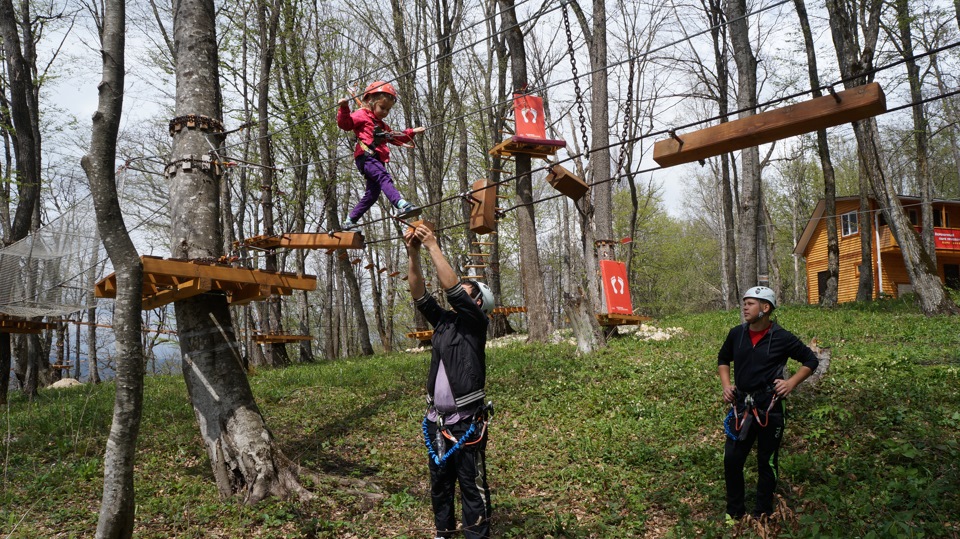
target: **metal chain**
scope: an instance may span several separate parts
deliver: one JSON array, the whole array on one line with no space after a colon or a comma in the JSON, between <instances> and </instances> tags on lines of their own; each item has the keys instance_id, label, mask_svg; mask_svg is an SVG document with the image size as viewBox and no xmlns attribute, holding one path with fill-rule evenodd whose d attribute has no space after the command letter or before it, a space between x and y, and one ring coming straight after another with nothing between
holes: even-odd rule
<instances>
[{"instance_id":1,"label":"metal chain","mask_svg":"<svg viewBox=\"0 0 960 539\"><path fill-rule=\"evenodd\" d=\"M632 143L627 143L629 132L629 127L632 120L632 115L633 85L635 73L635 61L631 59L629 63L628 85L624 110L624 120L621 138L621 144L617 167L614 176L619 177L618 184L622 179L620 175L623 168L627 153L632 150Z\"/></svg>"},{"instance_id":2,"label":"metal chain","mask_svg":"<svg viewBox=\"0 0 960 539\"><path fill-rule=\"evenodd\" d=\"M575 93L575 99L579 116L580 128L583 145L583 149L585 157L589 158L590 148L587 134L582 92L579 83L578 69L576 65L573 41L568 12L567 13L566 3L563 3L562 12L567 40Z\"/></svg>"}]
</instances>

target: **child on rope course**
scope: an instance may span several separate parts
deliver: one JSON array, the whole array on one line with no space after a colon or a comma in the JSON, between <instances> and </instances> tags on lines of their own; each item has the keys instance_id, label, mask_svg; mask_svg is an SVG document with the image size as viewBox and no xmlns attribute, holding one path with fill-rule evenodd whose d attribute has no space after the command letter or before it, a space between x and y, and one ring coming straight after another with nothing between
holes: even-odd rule
<instances>
[{"instance_id":1,"label":"child on rope course","mask_svg":"<svg viewBox=\"0 0 960 539\"><path fill-rule=\"evenodd\" d=\"M769 319L776 306L776 294L764 285L748 289L741 300L744 323L731 329L718 354L718 372L722 387L722 399L732 406L725 425L727 437L724 450L724 469L726 488L726 513L736 520L745 515L743 468L751 448L757 442L758 475L756 500L752 516L758 519L773 514L773 498L778 472L778 453L784 430L784 409L782 400L817 369L819 361L815 353L795 336ZM785 367L789 357L802 363L796 373L784 380ZM735 383L731 383L730 364L735 364L734 375Z\"/></svg>"},{"instance_id":2,"label":"child on rope course","mask_svg":"<svg viewBox=\"0 0 960 539\"><path fill-rule=\"evenodd\" d=\"M351 113L348 98L340 99L337 115L337 124L340 129L354 132L358 139L354 152L355 164L366 181L365 191L361 199L348 215L342 226L344 231L355 232L359 230L358 221L373 205L379 199L381 190L397 210L397 217L402 219L419 215L420 209L404 199L396 188L392 177L386 168L389 158L390 152L387 142L400 146L411 141L414 135L425 131L423 127L409 128L400 133L392 131L388 125L383 121L397 101L397 93L392 85L384 81L375 81L367 86L361 98L362 107Z\"/></svg>"},{"instance_id":3,"label":"child on rope course","mask_svg":"<svg viewBox=\"0 0 960 539\"><path fill-rule=\"evenodd\" d=\"M433 231L422 224L413 229L408 229L404 236L409 259L408 284L417 308L434 328L431 362L426 386L428 407L422 426L431 480L431 496L438 539L452 537L456 532L454 494L457 481L460 485L463 532L466 539L485 539L490 537L491 505L485 463L486 427L491 405L485 405L485 349L488 317L494 306L493 294L486 285L472 280L460 281L441 251ZM445 310L425 289L420 259L421 245L426 249L436 269L439 281L453 310Z\"/></svg>"}]
</instances>

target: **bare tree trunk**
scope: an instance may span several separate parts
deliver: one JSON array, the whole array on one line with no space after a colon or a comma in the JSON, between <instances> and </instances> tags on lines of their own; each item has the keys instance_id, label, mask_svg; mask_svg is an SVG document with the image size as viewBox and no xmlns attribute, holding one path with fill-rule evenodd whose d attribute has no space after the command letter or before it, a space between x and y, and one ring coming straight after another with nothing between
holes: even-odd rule
<instances>
[{"instance_id":1,"label":"bare tree trunk","mask_svg":"<svg viewBox=\"0 0 960 539\"><path fill-rule=\"evenodd\" d=\"M104 458L104 484L96 538L132 538L135 518L134 473L137 441L142 413L144 368L141 335L142 264L124 224L118 196L115 175L116 144L121 118L123 99L125 36L125 0L106 0L101 15L103 23L100 36L103 67L98 109L94 116L90 150L80 161L89 181L97 218L98 231L117 275L117 294L114 308L113 327L116 338L116 391L112 423Z\"/></svg>"},{"instance_id":2,"label":"bare tree trunk","mask_svg":"<svg viewBox=\"0 0 960 539\"><path fill-rule=\"evenodd\" d=\"M588 25L587 19L577 2L572 2L571 5L577 17L588 46L591 71L591 124L592 148L584 148L588 155L591 178L591 192L594 221L590 224L595 228L596 237L603 239L613 239L612 220L612 185L609 180L611 166L609 144L609 113L607 68L607 43L606 28L609 22L606 16L606 6L604 0L593 0L592 26Z\"/></svg>"},{"instance_id":3,"label":"bare tree trunk","mask_svg":"<svg viewBox=\"0 0 960 539\"><path fill-rule=\"evenodd\" d=\"M278 449L255 402L242 363L235 357L237 346L226 298L221 295L208 294L176 302L177 327L190 329L180 333L183 373L220 495L224 498L240 494L250 504L269 496L309 498L310 494L299 484L294 466ZM189 166L176 166L168 177L171 187L171 251L175 257L189 259L217 258L223 244L220 223L219 169L215 166L204 167L203 160L212 146L218 149L223 143L217 43L215 29L215 10L212 0L181 0L174 8L174 44L176 51L177 117L193 114L209 119L207 129L181 129L174 135L173 156ZM226 339L219 333L218 324L225 330Z\"/></svg>"},{"instance_id":4,"label":"bare tree trunk","mask_svg":"<svg viewBox=\"0 0 960 539\"><path fill-rule=\"evenodd\" d=\"M80 312L77 315L77 329L73 339L75 339L73 364L74 372L72 377L77 380L81 380L81 338L82 334L81 327L84 313Z\"/></svg>"},{"instance_id":5,"label":"bare tree trunk","mask_svg":"<svg viewBox=\"0 0 960 539\"><path fill-rule=\"evenodd\" d=\"M508 94L506 78L508 66L508 53L504 34L497 32L495 18L491 18L488 23L490 50L486 60L486 84L481 90L485 102L492 103L505 100ZM488 283L495 297L502 303L502 291L499 234L490 235L491 242L488 272ZM502 107L491 106L486 110L490 141L498 141L505 122ZM513 333L514 331L505 315L494 314L491 319L489 333L490 338L497 338ZM492 157L488 177L489 181L494 183L500 181L503 162L499 157ZM492 17L496 7L496 3L490 3L486 15ZM497 90L494 99L493 90ZM496 81L491 80L495 75Z\"/></svg>"},{"instance_id":6,"label":"bare tree trunk","mask_svg":"<svg viewBox=\"0 0 960 539\"><path fill-rule=\"evenodd\" d=\"M337 260L331 260L330 264L335 264L346 285L349 298L350 309L353 313L352 319L356 320L357 326L354 332L344 334L344 336L354 334L360 346L360 353L365 356L373 355L374 351L370 339L370 331L365 312L358 279L348 259L333 255ZM326 204L327 220L335 229L339 229L339 221L337 213L337 205L333 203ZM331 194L327 201L335 201L336 197ZM350 320L351 316L344 319ZM335 182L331 181L331 185Z\"/></svg>"},{"instance_id":7,"label":"bare tree trunk","mask_svg":"<svg viewBox=\"0 0 960 539\"><path fill-rule=\"evenodd\" d=\"M0 405L7 405L8 395L8 390L10 383L11 355L11 338L9 333L0 333Z\"/></svg>"},{"instance_id":8,"label":"bare tree trunk","mask_svg":"<svg viewBox=\"0 0 960 539\"><path fill-rule=\"evenodd\" d=\"M871 68L879 28L880 0L867 0L859 7L857 1L837 0L827 0L826 4L830 18L830 25L839 65L845 88L851 88L867 83L867 77L862 74ZM857 301L867 301L873 298L872 230L871 209L869 203L869 185L875 182L873 178L878 172L870 166L873 161L868 152L869 143L864 137L865 131L855 121L854 130L857 137L860 163L860 197L859 220L861 243L861 259ZM864 35L862 47L859 42L858 29L862 24ZM857 16L862 13L866 20L860 21Z\"/></svg>"},{"instance_id":9,"label":"bare tree trunk","mask_svg":"<svg viewBox=\"0 0 960 539\"><path fill-rule=\"evenodd\" d=\"M827 235L828 264L827 268L828 276L824 292L820 297L820 305L827 307L835 307L838 301L839 265L839 243L837 231L836 206L836 181L828 144L826 130L818 130L817 135L817 148L824 180L824 194ZM795 5L804 39L810 85L814 89L813 94L814 98L822 96L816 58L816 49L809 23L804 0L795 0ZM807 282L808 287L814 285Z\"/></svg>"},{"instance_id":10,"label":"bare tree trunk","mask_svg":"<svg viewBox=\"0 0 960 539\"><path fill-rule=\"evenodd\" d=\"M278 1L269 5L267 0L259 0L257 4L257 18L260 40L259 74L257 88L258 139L262 173L261 202L264 234L272 236L276 233L273 196L276 182L274 172L272 140L269 134L270 127L269 118L270 78L275 54L277 33L281 8ZM282 332L282 306L280 296L274 296L266 300L263 310L264 330L268 332ZM264 345L267 364L274 366L288 365L290 360L284 343L273 343ZM278 271L278 255L274 252L268 252L265 257L265 270L270 271Z\"/></svg>"},{"instance_id":11,"label":"bare tree trunk","mask_svg":"<svg viewBox=\"0 0 960 539\"><path fill-rule=\"evenodd\" d=\"M874 280L872 256L873 231L872 208L869 197L870 187L869 171L870 165L861 154L860 162L859 183L859 203L858 220L859 224L861 261L859 268L858 288L856 298L857 302L871 301L874 294Z\"/></svg>"},{"instance_id":12,"label":"bare tree trunk","mask_svg":"<svg viewBox=\"0 0 960 539\"><path fill-rule=\"evenodd\" d=\"M740 302L737 275L737 254L735 233L736 223L733 210L734 205L730 171L731 164L729 154L722 154L721 159L720 182L718 188L721 205L721 235L723 297L724 307L728 309L735 308ZM721 0L709 0L704 5L711 28L717 74L717 99L721 122L727 122L729 109L729 88L728 51L727 44L725 19Z\"/></svg>"},{"instance_id":13,"label":"bare tree trunk","mask_svg":"<svg viewBox=\"0 0 960 539\"><path fill-rule=\"evenodd\" d=\"M875 119L870 119L855 123L855 128L865 142L867 151L872 153L866 158L876 175L871 175L872 185L883 208L887 222L900 248L906 270L919 301L921 311L928 316L943 314L960 314L960 311L950 297L941 280L932 259L928 256L915 229L909 221L906 214L880 159L879 138Z\"/></svg>"},{"instance_id":14,"label":"bare tree trunk","mask_svg":"<svg viewBox=\"0 0 960 539\"><path fill-rule=\"evenodd\" d=\"M900 247L906 270L919 301L921 310L927 315L959 313L957 307L950 298L939 278L935 264L922 247L919 237L907 217L889 175L885 173L880 156L879 137L875 118L854 123L861 163L879 202L883 208L889 226ZM826 5L830 16L830 24L841 72L844 77L846 87L854 87L867 82L865 74L870 71L879 32L880 15L882 4L881 0L870 0L862 6L850 6L837 0L828 0ZM866 219L861 219L861 236L869 234L870 227L864 228ZM858 24L863 28L862 48L857 37ZM862 265L862 274L865 265L872 267L872 263L867 262ZM858 21L857 16L864 18Z\"/></svg>"},{"instance_id":15,"label":"bare tree trunk","mask_svg":"<svg viewBox=\"0 0 960 539\"><path fill-rule=\"evenodd\" d=\"M590 197L584 197L574 203L580 216L581 242L580 248L581 258L574 263L572 253L568 265L568 283L564 293L563 307L568 310L567 315L578 344L578 353L589 353L606 345L606 335L594 314L601 311L600 284L597 271L589 271L588 268L599 268L598 252L594 247L596 238L592 224L594 208ZM582 159L576 158L574 163L577 173L581 178L585 174ZM576 138L573 139L574 154L582 154ZM574 123L571 117L571 131Z\"/></svg>"},{"instance_id":16,"label":"bare tree trunk","mask_svg":"<svg viewBox=\"0 0 960 539\"><path fill-rule=\"evenodd\" d=\"M945 116L949 124L946 128L948 133L951 153L957 174L958 180L960 180L960 143L957 136L957 125L960 120L960 116L955 107L952 99L943 99ZM945 81L943 72L941 70L937 55L930 56L930 64L936 79L938 90L941 94L945 94L950 91Z\"/></svg>"},{"instance_id":17,"label":"bare tree trunk","mask_svg":"<svg viewBox=\"0 0 960 539\"><path fill-rule=\"evenodd\" d=\"M536 234L535 212L531 176L531 158L526 155L517 155L515 160L516 192L518 202L524 205L517 209L517 221L520 239L520 254L522 279L528 318L529 340L536 342L545 342L552 336L553 328L547 308ZM513 0L499 0L503 26L508 29L505 36L510 52L512 83L515 88L524 88L527 84L526 56L522 30L517 23Z\"/></svg>"},{"instance_id":18,"label":"bare tree trunk","mask_svg":"<svg viewBox=\"0 0 960 539\"><path fill-rule=\"evenodd\" d=\"M900 41L900 51L906 65L911 99L913 106L911 107L914 126L913 131L916 155L916 176L921 198L921 216L922 226L921 233L922 245L936 269L936 249L935 245L932 183L929 172L928 144L929 138L929 127L924 110L920 70L914 55L913 39L910 25L913 18L909 10L909 0L896 0L894 4Z\"/></svg>"},{"instance_id":19,"label":"bare tree trunk","mask_svg":"<svg viewBox=\"0 0 960 539\"><path fill-rule=\"evenodd\" d=\"M762 222L760 211L761 197L760 190L761 186L759 152L758 147L751 147L741 151L742 189L740 203L739 241L737 266L739 270L739 289L744 290L756 284L764 269L758 266L758 253L762 248L758 235L758 230ZM744 17L746 13L746 0L731 0L727 6L727 16L738 74L738 88L737 105L742 111L739 118L745 118L754 115L757 104L757 79L756 74L757 62L750 43L748 22Z\"/></svg>"},{"instance_id":20,"label":"bare tree trunk","mask_svg":"<svg viewBox=\"0 0 960 539\"><path fill-rule=\"evenodd\" d=\"M88 378L88 383L99 384L101 381L99 371L97 349L97 311L95 303L87 311L87 316L89 324L87 328L88 341L87 346ZM95 271L92 269L88 272L87 286L90 291L94 290L97 276ZM99 250L95 248L91 264L91 268L97 268L99 260ZM80 330L78 326L78 339Z\"/></svg>"},{"instance_id":21,"label":"bare tree trunk","mask_svg":"<svg viewBox=\"0 0 960 539\"><path fill-rule=\"evenodd\" d=\"M0 33L3 39L3 49L7 67L7 79L10 95L8 107L14 130L18 205L8 239L12 243L27 237L33 227L34 217L39 206L40 194L40 159L39 114L36 96L37 89L32 73L35 62L33 51L31 20L19 26L12 0L0 0ZM27 357L21 358L25 363L22 388L31 400L37 393L39 372L41 359L36 355L37 349L27 346ZM21 4L24 11L20 16L29 18L29 4L25 2ZM22 28L25 37L21 47L20 32Z\"/></svg>"}]
</instances>

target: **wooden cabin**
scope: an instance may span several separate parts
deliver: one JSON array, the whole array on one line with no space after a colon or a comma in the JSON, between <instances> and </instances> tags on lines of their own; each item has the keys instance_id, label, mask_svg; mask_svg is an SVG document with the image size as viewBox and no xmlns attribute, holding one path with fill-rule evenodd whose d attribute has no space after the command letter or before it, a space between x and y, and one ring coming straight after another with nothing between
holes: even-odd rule
<instances>
[{"instance_id":1,"label":"wooden cabin","mask_svg":"<svg viewBox=\"0 0 960 539\"><path fill-rule=\"evenodd\" d=\"M873 238L874 296L897 297L913 290L904 265L901 251L875 199L870 198L871 213L859 214L859 197L853 196L836 198L836 223L839 246L839 267L838 302L848 302L856 299L861 258L860 249L860 224L863 219L871 219L874 229ZM960 200L935 200L933 205L937 268L941 280L949 287L960 288ZM820 199L797 244L793 254L802 256L806 259L807 298L808 304L817 304L826 285L827 273L827 235L825 214L825 201ZM900 196L900 200L910 220L919 232L923 225L919 198Z\"/></svg>"}]
</instances>

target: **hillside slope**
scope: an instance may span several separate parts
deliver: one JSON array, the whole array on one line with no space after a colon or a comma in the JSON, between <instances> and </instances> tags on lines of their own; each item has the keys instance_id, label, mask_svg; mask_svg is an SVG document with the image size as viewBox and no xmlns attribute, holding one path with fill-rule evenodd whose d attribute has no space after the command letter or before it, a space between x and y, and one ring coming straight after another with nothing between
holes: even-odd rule
<instances>
[{"instance_id":1,"label":"hillside slope","mask_svg":"<svg viewBox=\"0 0 960 539\"><path fill-rule=\"evenodd\" d=\"M488 393L496 406L488 455L497 537L603 538L753 536L755 532L723 522L722 421L725 414L716 377L716 352L729 327L739 321L735 311L671 317L656 324L684 330L667 341L645 341L627 335L598 354L579 359L569 344L530 346L518 343L488 350ZM814 390L799 391L788 399L788 426L781 454L782 517L766 532L773 537L956 537L960 532L960 447L960 321L954 318L925 318L898 301L830 310L789 306L777 311L780 323L805 340L815 338L833 354L830 370ZM219 501L181 377L152 377L147 380L137 479L137 537L180 537L432 537L425 454L419 426L424 408L422 389L429 353L380 356L258 372L250 381L266 419L289 458L331 477L366 480L365 491L378 491L378 502L329 480L312 486L318 497L309 503L270 501L254 507ZM93 537L102 479L101 455L110 420L113 394L111 384L44 391L33 405L15 395L4 422L8 427L0 505L0 534L15 537ZM756 471L750 460L747 467L748 502Z\"/></svg>"}]
</instances>

